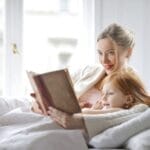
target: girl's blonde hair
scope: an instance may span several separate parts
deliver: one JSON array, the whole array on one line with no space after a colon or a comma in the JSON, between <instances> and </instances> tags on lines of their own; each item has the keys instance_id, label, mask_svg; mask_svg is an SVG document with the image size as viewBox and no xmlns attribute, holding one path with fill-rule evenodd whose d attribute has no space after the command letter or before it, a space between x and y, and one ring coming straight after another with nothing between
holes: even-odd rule
<instances>
[{"instance_id":1,"label":"girl's blonde hair","mask_svg":"<svg viewBox=\"0 0 150 150\"><path fill-rule=\"evenodd\" d=\"M125 95L129 95L131 96L133 101L133 105L135 104L142 103L146 104L150 106L150 97L145 89L145 88L142 82L137 75L130 70L125 69L118 71L111 74L105 77L101 84L100 88L101 90L104 84L109 82L115 86L117 88Z\"/></svg>"}]
</instances>

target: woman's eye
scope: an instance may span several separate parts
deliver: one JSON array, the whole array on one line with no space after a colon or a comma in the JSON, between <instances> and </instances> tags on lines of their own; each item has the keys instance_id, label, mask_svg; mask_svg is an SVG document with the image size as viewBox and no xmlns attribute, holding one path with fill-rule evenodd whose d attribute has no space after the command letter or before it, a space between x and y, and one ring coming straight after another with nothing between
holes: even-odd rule
<instances>
[{"instance_id":1,"label":"woman's eye","mask_svg":"<svg viewBox=\"0 0 150 150\"><path fill-rule=\"evenodd\" d=\"M103 55L102 52L98 51L98 53L101 57Z\"/></svg>"},{"instance_id":2,"label":"woman's eye","mask_svg":"<svg viewBox=\"0 0 150 150\"><path fill-rule=\"evenodd\" d=\"M114 51L110 51L108 54L110 55L114 55L115 54Z\"/></svg>"},{"instance_id":3,"label":"woman's eye","mask_svg":"<svg viewBox=\"0 0 150 150\"><path fill-rule=\"evenodd\" d=\"M99 53L99 56L102 56L102 53Z\"/></svg>"}]
</instances>

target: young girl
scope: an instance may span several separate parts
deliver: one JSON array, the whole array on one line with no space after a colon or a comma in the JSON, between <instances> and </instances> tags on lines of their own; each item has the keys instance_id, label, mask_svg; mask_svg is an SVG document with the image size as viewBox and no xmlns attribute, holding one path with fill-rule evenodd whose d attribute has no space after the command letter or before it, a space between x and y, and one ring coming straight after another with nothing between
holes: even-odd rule
<instances>
[{"instance_id":1,"label":"young girl","mask_svg":"<svg viewBox=\"0 0 150 150\"><path fill-rule=\"evenodd\" d=\"M107 76L102 82L99 88L101 92L101 99L98 101L96 103L91 109L83 109L83 112L86 113L103 113L115 111L124 109L128 109L134 106L135 105L142 103L145 104L150 105L150 97L147 92L146 92L143 84L135 74L128 70L120 70L122 71L115 72Z\"/></svg>"},{"instance_id":2,"label":"young girl","mask_svg":"<svg viewBox=\"0 0 150 150\"><path fill-rule=\"evenodd\" d=\"M131 70L127 69L122 69L122 70L112 73L106 77L105 78L100 85L99 89L102 95L101 94L101 99L91 108L87 108L83 109L82 114L77 115L79 114L70 115L66 113L60 111L54 108L50 107L48 112L51 116L52 120L53 119L65 128L69 128L73 129L84 128L83 118L85 120L88 131L88 133L93 133L89 135L92 135L95 130L99 132L100 125L102 124L100 115L105 113L116 112L117 110L118 114L120 110L124 110L122 113L124 117L122 118L131 117L129 117L131 112L131 114L133 113L135 109L139 108L139 107L143 109L148 108L149 105L150 107L150 97L146 91L140 79ZM126 113L125 109L129 109L129 112ZM126 120L122 119L122 122ZM131 110L130 112L130 108L132 108Z\"/></svg>"},{"instance_id":3,"label":"young girl","mask_svg":"<svg viewBox=\"0 0 150 150\"><path fill-rule=\"evenodd\" d=\"M133 99L133 103L134 105L138 102L142 102L143 100L147 103L149 104L149 100L145 100L145 97L149 99L147 94L145 91L143 86L139 80L136 73L132 68L127 65L127 63L132 54L134 47L134 37L133 33L129 30L117 24L111 24L103 30L100 34L97 39L97 51L99 55L99 59L100 63L103 67L103 69L97 66L93 67L86 67L85 69L81 70L72 76L72 79L75 91L77 96L79 100L80 105L83 104L89 103L92 105L92 109L88 109L92 112L89 113L99 113L99 111L94 109L100 109L99 101L101 98L100 92L100 88L102 87L101 83L110 75L115 72L119 72L119 71L124 69L129 71L135 79L138 86L132 89L128 88L130 92L130 89L133 93L134 94L127 94L130 98L131 99ZM53 119L54 120L58 122L59 124L65 128L82 128L83 124L82 124L80 119L68 114L54 108L50 108L49 113ZM94 122L94 124L98 124L97 122L99 118L98 118L97 114L93 114L92 118L92 122ZM111 106L107 104L103 109ZM119 109L117 108L121 105L119 105L112 109ZM131 107L130 105L126 105L126 107L127 109L127 107ZM130 100L128 98L127 102L125 104ZM88 111L83 109L83 113L84 111ZM124 84L122 87L125 88ZM107 109L106 109L105 112L109 110ZM124 106L122 105L124 109L125 105ZM132 91L134 89L136 91ZM96 104L94 103L97 102ZM125 94L126 95L126 91Z\"/></svg>"}]
</instances>

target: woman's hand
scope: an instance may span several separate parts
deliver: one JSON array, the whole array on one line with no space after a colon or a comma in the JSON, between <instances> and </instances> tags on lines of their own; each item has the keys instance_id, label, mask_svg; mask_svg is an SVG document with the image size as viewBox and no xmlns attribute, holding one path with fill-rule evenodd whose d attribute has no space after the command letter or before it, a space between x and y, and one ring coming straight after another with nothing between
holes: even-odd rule
<instances>
[{"instance_id":1,"label":"woman's hand","mask_svg":"<svg viewBox=\"0 0 150 150\"><path fill-rule=\"evenodd\" d=\"M38 104L35 100L32 104L32 106L31 110L36 113L43 114L43 113Z\"/></svg>"},{"instance_id":2,"label":"woman's hand","mask_svg":"<svg viewBox=\"0 0 150 150\"><path fill-rule=\"evenodd\" d=\"M37 98L35 93L32 93L30 94L31 96L34 100L33 101L31 110L36 113L43 114L42 110L40 109L39 105L36 100Z\"/></svg>"},{"instance_id":3,"label":"woman's hand","mask_svg":"<svg viewBox=\"0 0 150 150\"><path fill-rule=\"evenodd\" d=\"M84 127L84 123L83 119L82 114L77 114L71 115L67 113L63 112L52 107L49 107L49 109L48 113L52 119L58 123L58 124L67 129L82 129L86 128Z\"/></svg>"},{"instance_id":4,"label":"woman's hand","mask_svg":"<svg viewBox=\"0 0 150 150\"><path fill-rule=\"evenodd\" d=\"M94 110L100 109L99 110L103 108L101 100L99 100L90 108Z\"/></svg>"}]
</instances>

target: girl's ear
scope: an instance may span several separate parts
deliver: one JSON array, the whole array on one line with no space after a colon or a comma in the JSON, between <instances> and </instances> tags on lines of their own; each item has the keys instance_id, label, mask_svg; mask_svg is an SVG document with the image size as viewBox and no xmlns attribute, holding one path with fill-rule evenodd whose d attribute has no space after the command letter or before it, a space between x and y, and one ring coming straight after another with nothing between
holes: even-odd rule
<instances>
[{"instance_id":1,"label":"girl's ear","mask_svg":"<svg viewBox=\"0 0 150 150\"><path fill-rule=\"evenodd\" d=\"M124 108L128 109L129 108L133 106L134 101L132 95L127 95L125 101Z\"/></svg>"}]
</instances>

